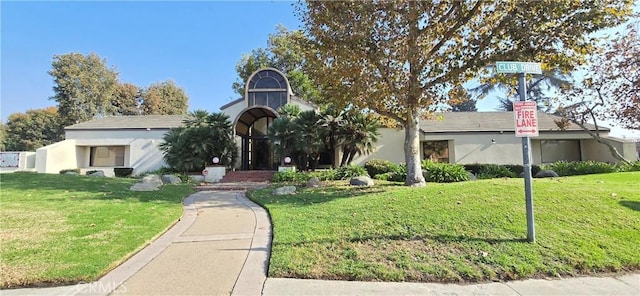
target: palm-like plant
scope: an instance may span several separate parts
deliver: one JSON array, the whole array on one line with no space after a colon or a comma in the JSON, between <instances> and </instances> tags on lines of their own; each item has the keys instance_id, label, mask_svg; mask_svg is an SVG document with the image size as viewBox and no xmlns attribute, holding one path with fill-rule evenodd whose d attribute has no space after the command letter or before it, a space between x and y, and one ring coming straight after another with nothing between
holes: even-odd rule
<instances>
[{"instance_id":1,"label":"palm-like plant","mask_svg":"<svg viewBox=\"0 0 640 296\"><path fill-rule=\"evenodd\" d=\"M233 136L233 131L228 116L221 113L216 113L210 114L206 111L201 110L197 110L190 113L188 117L183 121L184 127L171 129L164 137L164 142L159 146L164 153L165 160L169 166L175 170L182 172L192 172L202 170L207 164L211 163L211 159L215 156L219 157L223 165L231 166L235 161L238 155Z\"/></svg>"},{"instance_id":2,"label":"palm-like plant","mask_svg":"<svg viewBox=\"0 0 640 296\"><path fill-rule=\"evenodd\" d=\"M359 112L358 112L347 115L345 119L345 123L340 131L341 144L343 153L340 166L345 166L352 162L355 156L360 155L366 155L371 153L375 150L374 145L379 138L380 134L378 131L379 126L377 120L373 116Z\"/></svg>"}]
</instances>

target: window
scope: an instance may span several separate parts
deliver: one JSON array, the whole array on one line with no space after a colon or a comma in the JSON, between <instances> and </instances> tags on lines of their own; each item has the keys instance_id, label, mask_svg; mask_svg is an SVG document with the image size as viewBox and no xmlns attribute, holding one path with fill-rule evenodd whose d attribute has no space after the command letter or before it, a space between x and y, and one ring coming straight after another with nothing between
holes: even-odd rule
<instances>
[{"instance_id":1,"label":"window","mask_svg":"<svg viewBox=\"0 0 640 296\"><path fill-rule=\"evenodd\" d=\"M275 110L286 104L288 99L288 86L285 77L273 70L264 70L257 73L249 80L248 87L248 106L267 106Z\"/></svg>"},{"instance_id":2,"label":"window","mask_svg":"<svg viewBox=\"0 0 640 296\"><path fill-rule=\"evenodd\" d=\"M443 141L429 141L423 142L423 160L430 160L436 162L443 162L447 163L449 162L448 139Z\"/></svg>"},{"instance_id":3,"label":"window","mask_svg":"<svg viewBox=\"0 0 640 296\"><path fill-rule=\"evenodd\" d=\"M581 155L580 144L579 140L541 140L541 159L542 163L551 163L563 160L566 161L581 161Z\"/></svg>"},{"instance_id":4,"label":"window","mask_svg":"<svg viewBox=\"0 0 640 296\"><path fill-rule=\"evenodd\" d=\"M124 166L124 158L125 146L99 146L97 147L90 147L90 167L103 167Z\"/></svg>"}]
</instances>

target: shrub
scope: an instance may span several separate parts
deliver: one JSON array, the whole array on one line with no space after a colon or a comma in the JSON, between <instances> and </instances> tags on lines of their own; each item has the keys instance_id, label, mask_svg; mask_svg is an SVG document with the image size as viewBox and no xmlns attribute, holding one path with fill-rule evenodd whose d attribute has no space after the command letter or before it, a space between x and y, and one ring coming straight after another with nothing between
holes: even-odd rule
<instances>
[{"instance_id":1,"label":"shrub","mask_svg":"<svg viewBox=\"0 0 640 296\"><path fill-rule=\"evenodd\" d=\"M59 171L60 174L64 174L68 172L74 172L79 174L80 173L80 169L76 169L78 168L74 169L64 169Z\"/></svg>"},{"instance_id":2,"label":"shrub","mask_svg":"<svg viewBox=\"0 0 640 296\"><path fill-rule=\"evenodd\" d=\"M432 182L445 183L466 181L469 179L469 175L464 166L457 164L441 163L433 162L426 160L422 162L422 167L425 172L426 178L428 182Z\"/></svg>"},{"instance_id":3,"label":"shrub","mask_svg":"<svg viewBox=\"0 0 640 296\"><path fill-rule=\"evenodd\" d=\"M275 173L272 179L272 182L278 183L285 182L300 182L307 181L310 177L309 175L302 172L298 172L293 170L288 170L284 171Z\"/></svg>"},{"instance_id":4,"label":"shrub","mask_svg":"<svg viewBox=\"0 0 640 296\"><path fill-rule=\"evenodd\" d=\"M632 162L629 164L624 164L619 166L619 171L622 172L640 171L640 161L634 161L636 162Z\"/></svg>"},{"instance_id":5,"label":"shrub","mask_svg":"<svg viewBox=\"0 0 640 296\"><path fill-rule=\"evenodd\" d=\"M134 168L114 168L114 173L115 177L128 177L132 175L133 169Z\"/></svg>"},{"instance_id":6,"label":"shrub","mask_svg":"<svg viewBox=\"0 0 640 296\"><path fill-rule=\"evenodd\" d=\"M566 176L581 175L590 174L611 173L616 171L617 169L615 165L603 162L589 161L577 161L571 162L563 161L560 161L544 166L544 169L551 170L555 171L559 176Z\"/></svg>"},{"instance_id":7,"label":"shrub","mask_svg":"<svg viewBox=\"0 0 640 296\"><path fill-rule=\"evenodd\" d=\"M381 173L383 174L378 174L373 176L372 178L378 180L388 181L392 181L393 173Z\"/></svg>"},{"instance_id":8,"label":"shrub","mask_svg":"<svg viewBox=\"0 0 640 296\"><path fill-rule=\"evenodd\" d=\"M99 172L102 170L89 170L87 171L86 171L85 175L90 175L97 172Z\"/></svg>"},{"instance_id":9,"label":"shrub","mask_svg":"<svg viewBox=\"0 0 640 296\"><path fill-rule=\"evenodd\" d=\"M505 166L499 165L486 165L481 167L480 171L477 175L477 179L485 179L500 178L504 177L515 178L519 176L517 174Z\"/></svg>"},{"instance_id":10,"label":"shrub","mask_svg":"<svg viewBox=\"0 0 640 296\"><path fill-rule=\"evenodd\" d=\"M365 162L364 167L370 176L374 176L376 175L395 172L398 168L398 165L388 160L383 160L373 159Z\"/></svg>"},{"instance_id":11,"label":"shrub","mask_svg":"<svg viewBox=\"0 0 640 296\"><path fill-rule=\"evenodd\" d=\"M320 181L336 180L336 170L334 169L327 169L325 170L319 170L312 172L307 173L309 179L313 177L317 177Z\"/></svg>"},{"instance_id":12,"label":"shrub","mask_svg":"<svg viewBox=\"0 0 640 296\"><path fill-rule=\"evenodd\" d=\"M497 166L494 164L465 164L464 166L466 170L472 173L477 176L482 173L483 170L488 166ZM498 165L506 168L515 174L516 177L522 176L524 169L522 165L507 164L509 165ZM532 176L534 176L541 170L540 166L536 165L531 165Z\"/></svg>"},{"instance_id":13,"label":"shrub","mask_svg":"<svg viewBox=\"0 0 640 296\"><path fill-rule=\"evenodd\" d=\"M347 166L341 167L336 170L335 177L336 180L344 180L359 176L369 176L367 172L364 167L356 165L349 165Z\"/></svg>"}]
</instances>

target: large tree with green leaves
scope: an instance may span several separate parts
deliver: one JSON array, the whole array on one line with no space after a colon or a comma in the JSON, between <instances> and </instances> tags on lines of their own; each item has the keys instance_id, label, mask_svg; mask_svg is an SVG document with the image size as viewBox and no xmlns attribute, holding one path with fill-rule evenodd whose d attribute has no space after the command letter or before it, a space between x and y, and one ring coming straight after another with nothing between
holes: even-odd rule
<instances>
[{"instance_id":1,"label":"large tree with green leaves","mask_svg":"<svg viewBox=\"0 0 640 296\"><path fill-rule=\"evenodd\" d=\"M631 12L632 0L574 1L545 0L541 1L470 0L466 1L312 1L297 5L308 37L306 61L311 78L320 84L327 99L344 102L346 99L357 107L370 109L394 120L404 127L405 135L404 150L407 169L406 186L424 186L425 182L421 169L419 134L420 120L440 103L447 103L449 92L457 86L487 74L487 67L501 60L538 61L553 65L561 64L570 68L580 64L593 47L593 42L586 35L598 30L620 24Z\"/></svg>"},{"instance_id":2,"label":"large tree with green leaves","mask_svg":"<svg viewBox=\"0 0 640 296\"><path fill-rule=\"evenodd\" d=\"M114 106L116 114L123 115L139 115L141 112L139 108L139 104L141 100L141 89L137 86L133 84L129 83L119 83L116 87L114 94L112 98L112 105Z\"/></svg>"},{"instance_id":3,"label":"large tree with green leaves","mask_svg":"<svg viewBox=\"0 0 640 296\"><path fill-rule=\"evenodd\" d=\"M26 113L15 113L10 115L6 124L6 135L3 143L6 150L13 151L34 151L38 148L55 143L64 139L63 127L61 123L61 118L56 107L49 107L42 109L35 109L27 110Z\"/></svg>"},{"instance_id":4,"label":"large tree with green leaves","mask_svg":"<svg viewBox=\"0 0 640 296\"><path fill-rule=\"evenodd\" d=\"M269 35L267 47L254 49L251 53L243 56L236 66L236 71L238 76L232 87L237 94L244 96L246 82L250 75L261 68L270 67L280 70L285 74L290 83L293 92L309 102L320 103L320 98L319 91L314 83L304 71L305 63L304 54L305 48L303 48L306 38L300 29L291 31L280 25L276 29L276 33Z\"/></svg>"},{"instance_id":5,"label":"large tree with green leaves","mask_svg":"<svg viewBox=\"0 0 640 296\"><path fill-rule=\"evenodd\" d=\"M180 172L199 172L207 165L212 164L213 157L219 157L221 165L232 167L237 158L238 154L233 135L233 129L228 116L222 113L209 113L203 110L197 110L189 113L189 116L183 121L184 127L173 128L165 135L164 140L160 147L164 154L164 158L168 165L173 169Z\"/></svg>"},{"instance_id":6,"label":"large tree with green leaves","mask_svg":"<svg viewBox=\"0 0 640 296\"><path fill-rule=\"evenodd\" d=\"M178 115L186 113L188 106L188 97L184 89L176 85L174 81L169 80L163 82L151 84L149 87L141 92L142 102L140 106L142 114L167 115Z\"/></svg>"},{"instance_id":7,"label":"large tree with green leaves","mask_svg":"<svg viewBox=\"0 0 640 296\"><path fill-rule=\"evenodd\" d=\"M112 104L111 100L118 83L118 74L114 69L107 66L105 59L101 59L96 53L85 55L78 53L70 53L61 55L54 55L52 69L48 72L54 78L54 95L51 99L58 103L58 110L64 126L90 120L97 116L115 115L116 109Z\"/></svg>"}]
</instances>

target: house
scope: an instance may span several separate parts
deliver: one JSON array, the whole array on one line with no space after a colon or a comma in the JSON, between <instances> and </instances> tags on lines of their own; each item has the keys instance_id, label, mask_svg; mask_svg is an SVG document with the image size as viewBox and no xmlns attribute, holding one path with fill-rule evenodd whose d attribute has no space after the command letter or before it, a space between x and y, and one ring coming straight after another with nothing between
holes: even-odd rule
<instances>
[{"instance_id":1,"label":"house","mask_svg":"<svg viewBox=\"0 0 640 296\"><path fill-rule=\"evenodd\" d=\"M65 127L65 140L39 149L36 153L36 170L41 173L57 173L63 169L79 168L84 171L97 169L105 171L105 175L113 175L113 167L132 167L134 175L158 169L165 165L159 145L163 142L163 136L170 128L181 126L185 115L130 116L106 117ZM522 164L521 139L514 136L514 120L512 112L462 112L436 114L433 119L421 121L421 158L452 163L475 163ZM266 68L255 72L248 78L244 97L221 106L221 111L231 119L235 132L240 158L234 168L241 170L276 170L284 156L275 154L274 144L267 138L267 131L273 120L279 116L277 110L287 104L297 105L302 110L315 110L317 107L295 96L285 75L276 69ZM562 131L554 124L554 115L538 114L540 136L531 139L532 162L536 164L554 162L560 160L590 160L615 162L605 145L598 143L578 126L572 125ZM370 159L384 159L399 163L404 162L403 144L405 135L402 130L383 128L374 153L356 158L353 163L362 164ZM635 143L608 137L624 157L634 160L638 159ZM609 129L601 129L600 136L607 137Z\"/></svg>"},{"instance_id":2,"label":"house","mask_svg":"<svg viewBox=\"0 0 640 296\"><path fill-rule=\"evenodd\" d=\"M514 112L450 112L446 113L434 114L431 119L420 122L420 136L422 159L429 159L442 162L467 164L480 163L505 164L523 164L522 139L515 137ZM551 163L562 160L571 161L584 161L589 160L616 163L607 146L599 143L580 127L572 123L562 131L555 123L559 116L538 112L538 121L539 137L531 137L531 161L535 164ZM404 162L404 154L397 151L403 151L404 132L392 129L382 129L380 139L375 153L355 159L355 163L363 163L370 159L386 159L395 162ZM635 152L635 143L607 136L610 129L599 127L600 136L610 141L626 159L637 161L638 157ZM590 124L585 127L596 132L596 127Z\"/></svg>"}]
</instances>

